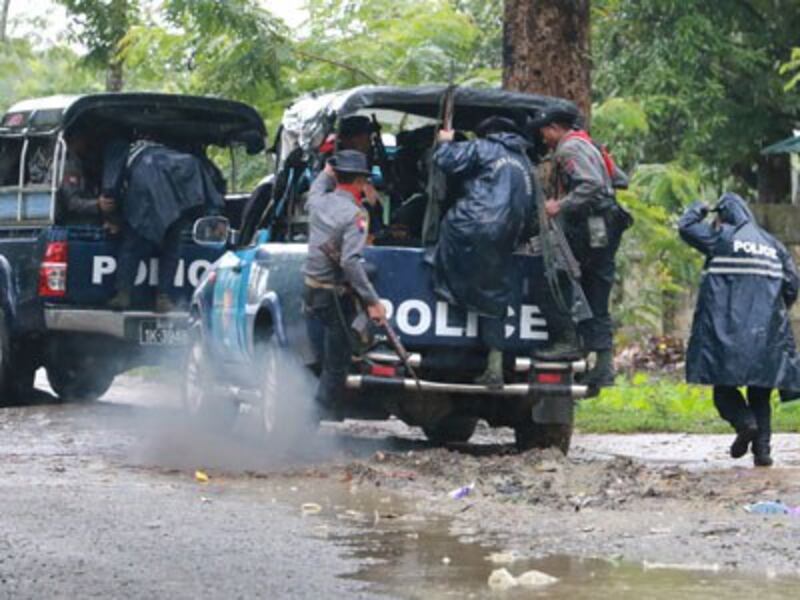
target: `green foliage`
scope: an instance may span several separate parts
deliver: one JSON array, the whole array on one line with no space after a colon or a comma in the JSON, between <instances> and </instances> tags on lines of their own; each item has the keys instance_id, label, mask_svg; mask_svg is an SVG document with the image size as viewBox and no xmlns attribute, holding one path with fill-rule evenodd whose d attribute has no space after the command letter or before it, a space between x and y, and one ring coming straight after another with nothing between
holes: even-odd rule
<instances>
[{"instance_id":1,"label":"green foliage","mask_svg":"<svg viewBox=\"0 0 800 600\"><path fill-rule=\"evenodd\" d=\"M651 130L643 150L649 161L666 163L676 161L688 166L703 162L716 183L720 184L733 173L746 178L759 157L759 150L768 143L787 137L800 114L800 96L788 93L777 66L787 61L800 29L800 0L755 0L719 3L700 0L596 0L594 17L595 93L598 98L620 96L637 98L647 113Z\"/></svg>"},{"instance_id":2,"label":"green foliage","mask_svg":"<svg viewBox=\"0 0 800 600\"><path fill-rule=\"evenodd\" d=\"M650 129L647 114L642 105L634 99L621 97L611 97L592 109L592 133L606 144L613 153L616 161L626 169L632 169L635 165L643 160L644 143Z\"/></svg>"},{"instance_id":3,"label":"green foliage","mask_svg":"<svg viewBox=\"0 0 800 600\"><path fill-rule=\"evenodd\" d=\"M800 83L800 48L793 48L791 58L789 61L782 65L780 71L781 75L791 75L791 77L785 86L786 91L793 91Z\"/></svg>"},{"instance_id":4,"label":"green foliage","mask_svg":"<svg viewBox=\"0 0 800 600\"><path fill-rule=\"evenodd\" d=\"M715 433L731 433L731 427L719 417L713 403L710 387L689 385L675 379L659 378L643 373L638 373L629 379L619 378L616 387L604 389L598 398L579 403L576 414L576 425L580 431L602 433L662 432ZM780 404L776 394L773 400L773 428L777 431L800 432L800 403Z\"/></svg>"}]
</instances>

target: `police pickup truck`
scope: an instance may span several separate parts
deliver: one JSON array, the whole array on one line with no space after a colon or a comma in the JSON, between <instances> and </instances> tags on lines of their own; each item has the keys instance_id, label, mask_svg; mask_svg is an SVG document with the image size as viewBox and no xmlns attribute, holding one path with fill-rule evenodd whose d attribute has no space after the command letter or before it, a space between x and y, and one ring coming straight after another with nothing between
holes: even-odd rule
<instances>
[{"instance_id":1,"label":"police pickup truck","mask_svg":"<svg viewBox=\"0 0 800 600\"><path fill-rule=\"evenodd\" d=\"M573 376L585 368L585 363L540 363L531 358L533 349L547 339L546 325L535 302L536 290L545 284L542 259L528 245L515 257L520 303L508 307L506 324L505 385L497 390L472 383L486 365L486 351L478 340L478 316L460 311L434 295L424 255L435 239L438 222L459 182L434 185L434 179L442 180L429 163L443 107L452 107L452 123L460 135L470 135L476 125L491 115L519 116L520 110L532 118L555 106L573 106L564 100L504 91L441 86L407 87L366 87L300 100L285 113L275 145L277 172L254 196L243 223L239 245L230 248L203 278L191 303L191 348L185 375L184 402L194 414L229 415L242 403L259 405L268 434L288 426L284 421L297 399L279 389L287 377L276 354L289 351L314 370L317 362L302 313L303 280L302 269L307 250L307 215L303 208L310 179L319 169L342 119L359 114L372 119L373 179L382 193L382 214L373 217L376 233L365 257L377 275L374 281L392 323L411 356L406 363L379 335L375 345L354 356L347 382L348 394L332 417L386 419L393 415L422 429L435 442L464 442L471 437L480 418L492 425L513 427L520 448L556 446L567 452L571 440L574 400L586 396L587 388L576 383ZM198 243L214 243L213 239L197 239Z\"/></svg>"},{"instance_id":2,"label":"police pickup truck","mask_svg":"<svg viewBox=\"0 0 800 600\"><path fill-rule=\"evenodd\" d=\"M65 197L66 186L90 198L98 196L105 146L112 140L131 141L141 136L203 156L221 158L232 169L226 185L220 171L220 187L236 190L236 163L263 152L266 133L263 121L254 109L241 103L212 98L140 93L50 97L24 101L12 106L0 121L0 401L32 388L35 369L44 366L53 389L60 397L84 400L96 399L108 389L116 375L135 366L157 363L186 343L187 306L193 289L222 251L194 244L186 231L172 291L174 298L183 298L183 312L157 314L152 311L154 290L158 280L158 258L143 261L140 265L130 311L115 312L104 307L113 294L119 239L91 218L70 214ZM237 224L246 195L227 194L225 214ZM81 131L84 138L80 152L70 146L74 131ZM258 165L262 174L267 164Z\"/></svg>"}]
</instances>

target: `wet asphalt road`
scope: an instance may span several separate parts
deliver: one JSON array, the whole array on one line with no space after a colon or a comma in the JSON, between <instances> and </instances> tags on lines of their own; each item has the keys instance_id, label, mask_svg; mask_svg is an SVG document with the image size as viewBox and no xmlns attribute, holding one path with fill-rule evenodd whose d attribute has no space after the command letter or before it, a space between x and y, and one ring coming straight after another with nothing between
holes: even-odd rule
<instances>
[{"instance_id":1,"label":"wet asphalt road","mask_svg":"<svg viewBox=\"0 0 800 600\"><path fill-rule=\"evenodd\" d=\"M268 479L197 482L187 464L202 456L203 442L171 446L173 436L186 435L186 431L175 428L176 414L160 408L141 407L142 401L156 394L145 385L130 386L123 380L106 396L106 401L92 405L58 404L48 393L35 393L27 406L0 409L0 598L285 598L372 597L365 584L343 577L356 571L361 563L330 542L314 536L310 522L276 496L290 492ZM241 448L227 449L231 459Z\"/></svg>"}]
</instances>

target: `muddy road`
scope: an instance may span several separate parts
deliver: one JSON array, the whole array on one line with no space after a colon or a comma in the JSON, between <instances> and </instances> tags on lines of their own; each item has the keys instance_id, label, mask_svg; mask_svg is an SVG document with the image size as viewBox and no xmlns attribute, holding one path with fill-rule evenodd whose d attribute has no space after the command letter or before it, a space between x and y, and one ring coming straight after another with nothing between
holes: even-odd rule
<instances>
[{"instance_id":1,"label":"muddy road","mask_svg":"<svg viewBox=\"0 0 800 600\"><path fill-rule=\"evenodd\" d=\"M511 431L480 428L469 444L442 449L427 445L420 433L398 422L325 424L317 439L281 449L265 446L248 414L241 415L233 433L194 426L183 418L174 386L123 376L101 402L86 405L57 403L41 380L40 389L18 406L0 409L0 598L132 597L207 598L441 597L656 598L691 597L750 598L756 585L760 599L795 596L800 574L800 515L747 515L742 506L755 501L779 499L792 506L800 506L800 436L776 436L777 469L755 471L745 462L726 459L727 436L650 435L646 436L576 436L569 459L554 451L514 453ZM559 578L557 583L535 590L518 586L499 593L486 583L492 571L503 567L516 576L533 568ZM470 485L470 492L455 500L452 491Z\"/></svg>"}]
</instances>

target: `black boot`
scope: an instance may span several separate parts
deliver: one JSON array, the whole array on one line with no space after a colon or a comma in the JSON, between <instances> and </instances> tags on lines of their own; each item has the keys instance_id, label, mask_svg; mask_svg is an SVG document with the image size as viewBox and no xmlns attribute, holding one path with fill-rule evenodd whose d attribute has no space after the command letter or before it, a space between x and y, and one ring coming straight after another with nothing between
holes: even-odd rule
<instances>
[{"instance_id":1,"label":"black boot","mask_svg":"<svg viewBox=\"0 0 800 600\"><path fill-rule=\"evenodd\" d=\"M573 361L582 358L582 353L576 331L572 325L557 332L552 333L548 345L533 352L534 358L543 361L550 362Z\"/></svg>"},{"instance_id":2,"label":"black boot","mask_svg":"<svg viewBox=\"0 0 800 600\"><path fill-rule=\"evenodd\" d=\"M773 461L771 457L771 409L770 400L771 390L763 388L748 388L748 399L750 406L755 418L755 422L757 426L757 434L752 444L754 466L759 467L769 467L773 465Z\"/></svg>"},{"instance_id":3,"label":"black boot","mask_svg":"<svg viewBox=\"0 0 800 600\"><path fill-rule=\"evenodd\" d=\"M740 458L746 454L751 444L756 438L758 431L755 421L749 421L742 424L741 427L737 427L737 434L730 448L730 454L732 458L736 459Z\"/></svg>"},{"instance_id":4,"label":"black boot","mask_svg":"<svg viewBox=\"0 0 800 600\"><path fill-rule=\"evenodd\" d=\"M613 350L604 350L596 352L596 364L586 375L581 382L586 385L598 387L606 387L614 385L615 376L615 372L613 364Z\"/></svg>"}]
</instances>

